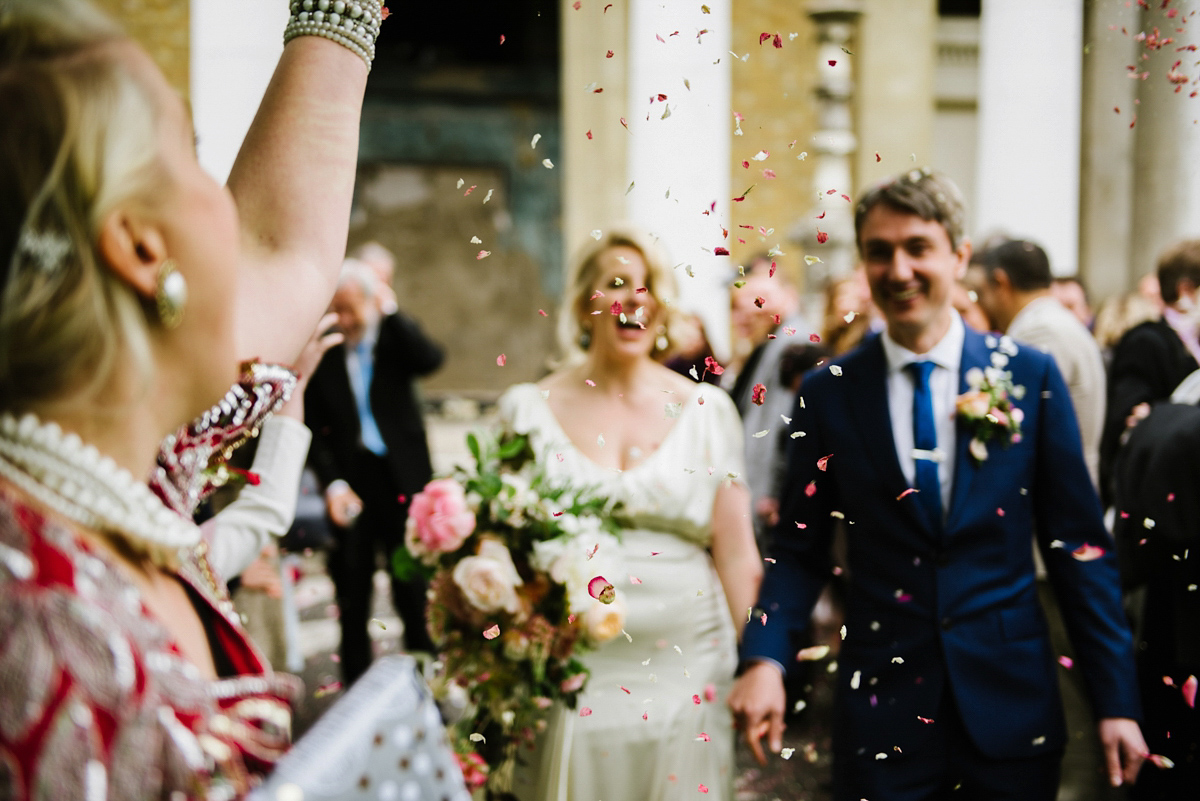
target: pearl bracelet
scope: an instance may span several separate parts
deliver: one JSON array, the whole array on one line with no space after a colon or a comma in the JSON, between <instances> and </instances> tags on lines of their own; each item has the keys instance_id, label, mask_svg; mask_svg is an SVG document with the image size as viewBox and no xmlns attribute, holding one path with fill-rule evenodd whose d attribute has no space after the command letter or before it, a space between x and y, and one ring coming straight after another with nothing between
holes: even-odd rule
<instances>
[{"instance_id":1,"label":"pearl bracelet","mask_svg":"<svg viewBox=\"0 0 1200 801\"><path fill-rule=\"evenodd\" d=\"M381 0L293 0L290 4L291 15L284 33L284 45L296 36L314 35L329 39L349 49L363 59L369 70L375 55L375 41L382 21Z\"/></svg>"}]
</instances>

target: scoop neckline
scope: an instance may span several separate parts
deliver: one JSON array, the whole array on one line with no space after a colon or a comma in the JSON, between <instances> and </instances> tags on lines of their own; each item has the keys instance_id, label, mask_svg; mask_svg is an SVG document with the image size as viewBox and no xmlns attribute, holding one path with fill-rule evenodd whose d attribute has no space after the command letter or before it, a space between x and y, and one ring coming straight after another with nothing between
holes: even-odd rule
<instances>
[{"instance_id":1,"label":"scoop neckline","mask_svg":"<svg viewBox=\"0 0 1200 801\"><path fill-rule=\"evenodd\" d=\"M664 450L684 421L685 417L691 406L696 406L699 390L694 390L692 396L683 402L680 414L662 439L657 448L635 465L625 468L608 467L599 463L584 453L567 433L543 394L543 390L536 384L532 382L526 385L536 396L546 414L553 424L558 434L571 450L575 452L581 460L596 469L609 474L624 475L639 470L650 463Z\"/></svg>"}]
</instances>

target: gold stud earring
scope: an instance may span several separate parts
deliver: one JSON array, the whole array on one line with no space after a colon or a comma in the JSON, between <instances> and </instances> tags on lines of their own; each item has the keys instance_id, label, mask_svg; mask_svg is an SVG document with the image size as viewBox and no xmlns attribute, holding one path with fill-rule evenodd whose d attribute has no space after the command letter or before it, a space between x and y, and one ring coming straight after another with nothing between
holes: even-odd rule
<instances>
[{"instance_id":1,"label":"gold stud earring","mask_svg":"<svg viewBox=\"0 0 1200 801\"><path fill-rule=\"evenodd\" d=\"M187 284L185 278L178 270L174 260L168 258L161 265L158 272L155 295L155 303L160 321L166 329L175 329L182 321L187 300Z\"/></svg>"}]
</instances>

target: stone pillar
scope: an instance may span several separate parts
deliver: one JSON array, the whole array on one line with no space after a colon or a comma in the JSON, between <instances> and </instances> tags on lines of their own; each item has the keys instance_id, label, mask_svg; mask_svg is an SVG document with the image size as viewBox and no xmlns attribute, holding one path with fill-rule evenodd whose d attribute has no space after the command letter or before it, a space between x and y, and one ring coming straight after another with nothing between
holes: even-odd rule
<instances>
[{"instance_id":1,"label":"stone pillar","mask_svg":"<svg viewBox=\"0 0 1200 801\"><path fill-rule=\"evenodd\" d=\"M1136 279L1130 261L1132 219L1134 142L1138 133L1132 121L1140 112L1134 101L1138 87L1126 67L1136 62L1138 45L1133 36L1139 29L1139 11L1122 0L1085 0L1085 43L1083 51L1083 114L1080 201L1079 273L1091 293L1093 306L1105 298L1131 289Z\"/></svg>"},{"instance_id":2,"label":"stone pillar","mask_svg":"<svg viewBox=\"0 0 1200 801\"><path fill-rule=\"evenodd\" d=\"M220 181L225 181L282 52L282 37L289 13L286 0L249 2L242 0L191 0L191 103L201 165Z\"/></svg>"},{"instance_id":3,"label":"stone pillar","mask_svg":"<svg viewBox=\"0 0 1200 801\"><path fill-rule=\"evenodd\" d=\"M856 46L851 47L857 60L855 109L860 146L855 159L855 187L858 191L878 181L907 169L932 164L935 108L935 64L938 15L936 0L862 0Z\"/></svg>"},{"instance_id":4,"label":"stone pillar","mask_svg":"<svg viewBox=\"0 0 1200 801\"><path fill-rule=\"evenodd\" d=\"M968 228L983 237L997 230L1032 239L1045 246L1056 274L1074 274L1078 261L1081 79L1082 66L1083 0L1005 0L983 3L981 21L979 115L979 143L974 214L968 214Z\"/></svg>"},{"instance_id":5,"label":"stone pillar","mask_svg":"<svg viewBox=\"0 0 1200 801\"><path fill-rule=\"evenodd\" d=\"M817 128L812 140L815 162L812 185L813 201L807 214L794 225L790 236L808 253L821 259L807 269L812 288L822 287L828 280L848 276L857 261L853 222L853 159L858 146L854 123L854 74L851 47L862 6L857 0L817 0L809 4L809 11L817 30L816 54L818 70L817 101L819 110Z\"/></svg>"},{"instance_id":6,"label":"stone pillar","mask_svg":"<svg viewBox=\"0 0 1200 801\"><path fill-rule=\"evenodd\" d=\"M628 118L628 75L630 56L627 45L628 3L584 2L576 10L574 0L560 0L562 160L564 271L569 271L574 254L585 244L591 231L625 218L626 167L630 133L619 123L622 117Z\"/></svg>"},{"instance_id":7,"label":"stone pillar","mask_svg":"<svg viewBox=\"0 0 1200 801\"><path fill-rule=\"evenodd\" d=\"M1137 112L1134 175L1133 224L1130 255L1132 276L1137 277L1153 271L1157 257L1167 246L1181 239L1200 236L1200 108L1200 97L1191 97L1197 89L1194 51L1178 52L1180 48L1200 43L1200 22L1193 16L1184 27L1178 23L1200 10L1198 0L1180 0L1163 9L1159 2L1143 12L1141 30L1152 36L1157 29L1159 37L1169 37L1175 40L1156 49L1150 37L1139 45L1138 72L1147 76L1137 81L1139 105ZM1185 81L1176 85L1169 77L1173 72ZM1168 11L1178 12L1175 18L1167 18ZM1172 65L1182 60L1176 71Z\"/></svg>"},{"instance_id":8,"label":"stone pillar","mask_svg":"<svg viewBox=\"0 0 1200 801\"><path fill-rule=\"evenodd\" d=\"M714 255L717 247L728 249L732 241L722 235L722 228L729 229L730 182L729 169L732 123L730 112L730 60L731 0L709 0L702 11L701 4L663 3L658 0L632 0L629 11L628 58L628 162L625 183L628 219L649 229L665 246L676 265L682 305L701 314L712 344L719 355L728 351L728 298L726 286L732 263L730 256Z\"/></svg>"}]
</instances>

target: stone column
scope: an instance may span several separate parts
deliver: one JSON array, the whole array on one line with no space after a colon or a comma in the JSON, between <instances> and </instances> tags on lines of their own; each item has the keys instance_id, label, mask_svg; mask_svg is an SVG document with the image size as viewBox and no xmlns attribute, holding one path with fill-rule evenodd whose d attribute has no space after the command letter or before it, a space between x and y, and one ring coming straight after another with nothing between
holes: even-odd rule
<instances>
[{"instance_id":1,"label":"stone column","mask_svg":"<svg viewBox=\"0 0 1200 801\"><path fill-rule=\"evenodd\" d=\"M855 159L856 191L911 167L933 164L936 39L938 18L936 0L863 0L855 47L856 75L855 107L858 137L861 144Z\"/></svg>"},{"instance_id":2,"label":"stone column","mask_svg":"<svg viewBox=\"0 0 1200 801\"><path fill-rule=\"evenodd\" d=\"M1094 306L1102 299L1131 289L1135 281L1130 262L1132 219L1134 145L1137 134L1133 121L1139 110L1134 101L1138 87L1126 67L1135 63L1138 47L1134 37L1139 27L1138 9L1127 6L1124 0L1086 0L1083 70L1083 115L1080 202L1080 250L1079 273L1088 287Z\"/></svg>"},{"instance_id":3,"label":"stone column","mask_svg":"<svg viewBox=\"0 0 1200 801\"><path fill-rule=\"evenodd\" d=\"M1157 29L1159 39L1170 37L1175 41L1156 48L1153 37L1139 44L1137 69L1146 78L1137 80L1139 105L1137 112L1134 175L1133 224L1130 255L1131 273L1134 278L1153 271L1158 254L1179 239L1200 237L1200 109L1200 97L1191 96L1198 88L1196 80L1196 53L1178 49L1200 43L1200 21L1193 17L1182 27L1179 22L1200 10L1198 0L1180 0L1163 9L1160 3L1151 3L1152 8L1143 12L1141 30L1152 37ZM1183 83L1172 83L1172 75L1181 77ZM1178 12L1175 18L1167 17L1168 10Z\"/></svg>"},{"instance_id":4,"label":"stone column","mask_svg":"<svg viewBox=\"0 0 1200 801\"><path fill-rule=\"evenodd\" d=\"M628 219L649 229L665 246L674 261L681 292L681 304L702 314L712 344L719 355L728 351L728 298L726 284L733 263L729 256L715 255L717 248L729 249L731 242L721 231L729 228L730 178L728 169L733 124L730 106L730 62L731 0L710 0L703 6L699 3L663 3L659 0L634 0L629 4L628 162L625 184Z\"/></svg>"},{"instance_id":5,"label":"stone column","mask_svg":"<svg viewBox=\"0 0 1200 801\"><path fill-rule=\"evenodd\" d=\"M815 289L834 279L849 275L856 262L853 219L853 158L858 146L854 123L854 70L850 47L861 11L861 3L856 0L817 0L809 4L809 11L817 30L818 83L817 87L818 123L811 143L816 161L812 184L813 201L808 213L798 221L791 231L791 237L808 253L821 259L809 267L810 286Z\"/></svg>"},{"instance_id":6,"label":"stone column","mask_svg":"<svg viewBox=\"0 0 1200 801\"><path fill-rule=\"evenodd\" d=\"M981 19L978 164L974 208L968 210L968 227L979 237L999 230L1037 241L1046 248L1055 274L1074 274L1078 261L1081 79L1082 68L1083 0L1007 0L983 3Z\"/></svg>"},{"instance_id":7,"label":"stone column","mask_svg":"<svg viewBox=\"0 0 1200 801\"><path fill-rule=\"evenodd\" d=\"M630 56L627 45L628 3L584 2L576 10L574 0L560 0L562 161L564 271L568 271L575 252L589 240L588 233L625 217L625 196L629 133L620 123L621 117L628 117L628 75Z\"/></svg>"},{"instance_id":8,"label":"stone column","mask_svg":"<svg viewBox=\"0 0 1200 801\"><path fill-rule=\"evenodd\" d=\"M191 103L201 165L220 181L225 181L279 59L283 46L282 36L289 15L288 2L246 2L242 0L191 0Z\"/></svg>"}]
</instances>

